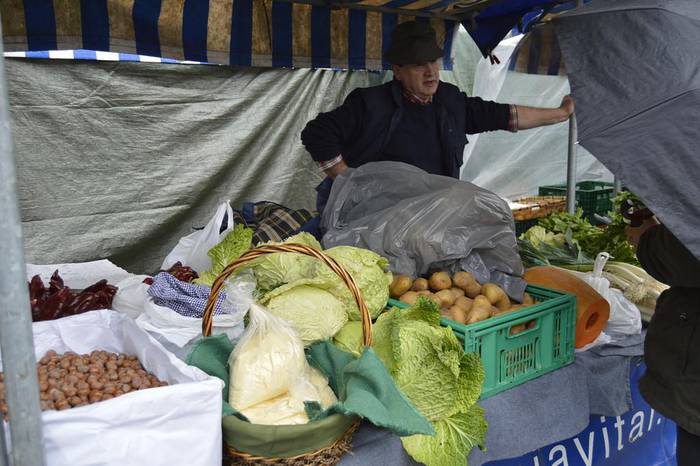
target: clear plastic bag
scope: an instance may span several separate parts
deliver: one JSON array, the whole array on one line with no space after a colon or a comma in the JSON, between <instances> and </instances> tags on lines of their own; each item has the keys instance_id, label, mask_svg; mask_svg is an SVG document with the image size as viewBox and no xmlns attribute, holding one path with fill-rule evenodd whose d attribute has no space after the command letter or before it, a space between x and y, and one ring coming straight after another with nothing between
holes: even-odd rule
<instances>
[{"instance_id":1,"label":"clear plastic bag","mask_svg":"<svg viewBox=\"0 0 700 466\"><path fill-rule=\"evenodd\" d=\"M262 305L252 302L248 312L248 325L241 338L229 357L230 378L229 393L229 403L235 409L242 410L287 393L292 385L304 374L307 364L304 352L304 346L296 330L286 321L271 315Z\"/></svg>"}]
</instances>

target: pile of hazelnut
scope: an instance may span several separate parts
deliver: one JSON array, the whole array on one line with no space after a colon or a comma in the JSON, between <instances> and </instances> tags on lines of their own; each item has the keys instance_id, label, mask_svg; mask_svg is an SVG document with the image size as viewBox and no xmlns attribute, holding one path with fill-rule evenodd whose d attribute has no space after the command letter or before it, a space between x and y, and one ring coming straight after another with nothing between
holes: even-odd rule
<instances>
[{"instance_id":1,"label":"pile of hazelnut","mask_svg":"<svg viewBox=\"0 0 700 466\"><path fill-rule=\"evenodd\" d=\"M37 362L37 369L40 394L41 410L64 410L110 399L133 391L163 386L168 384L145 370L136 357L124 354L118 354L105 351L94 351L89 354L80 355L70 352L60 355L51 349ZM0 409L4 417L7 418L7 406L4 393L4 376L0 372Z\"/></svg>"}]
</instances>

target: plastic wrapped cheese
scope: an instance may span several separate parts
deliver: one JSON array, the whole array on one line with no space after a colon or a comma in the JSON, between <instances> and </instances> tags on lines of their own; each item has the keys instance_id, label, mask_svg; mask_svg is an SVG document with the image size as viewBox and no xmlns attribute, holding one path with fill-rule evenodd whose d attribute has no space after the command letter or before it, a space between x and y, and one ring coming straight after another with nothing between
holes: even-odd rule
<instances>
[{"instance_id":1,"label":"plastic wrapped cheese","mask_svg":"<svg viewBox=\"0 0 700 466\"><path fill-rule=\"evenodd\" d=\"M294 328L284 320L273 316L257 303L252 303L248 312L249 322L247 327L229 359L230 377L229 402L232 407L240 411L264 401L270 400L288 393L290 388L305 372L307 367L303 343Z\"/></svg>"},{"instance_id":2,"label":"plastic wrapped cheese","mask_svg":"<svg viewBox=\"0 0 700 466\"><path fill-rule=\"evenodd\" d=\"M263 306L253 302L248 312L249 322L243 335L229 358L230 375L229 402L232 407L238 410L253 423L267 425L283 425L302 424L309 421L305 411L305 402L318 402L324 410L336 403L337 398L329 386L327 378L319 371L309 365L305 358L303 343L295 329L286 321L270 314Z\"/></svg>"},{"instance_id":3,"label":"plastic wrapped cheese","mask_svg":"<svg viewBox=\"0 0 700 466\"><path fill-rule=\"evenodd\" d=\"M308 365L303 375L293 383L288 392L280 396L264 401L242 410L241 413L246 416L251 423L265 425L287 425L304 424L309 421L305 408L305 402L318 402L324 410L337 403L337 398L329 386L326 378L320 371Z\"/></svg>"}]
</instances>

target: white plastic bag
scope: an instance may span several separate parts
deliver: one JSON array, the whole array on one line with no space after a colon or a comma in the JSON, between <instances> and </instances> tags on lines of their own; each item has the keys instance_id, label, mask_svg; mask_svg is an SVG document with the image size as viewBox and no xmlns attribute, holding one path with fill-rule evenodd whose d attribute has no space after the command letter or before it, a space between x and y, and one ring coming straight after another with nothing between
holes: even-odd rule
<instances>
[{"instance_id":1,"label":"white plastic bag","mask_svg":"<svg viewBox=\"0 0 700 466\"><path fill-rule=\"evenodd\" d=\"M600 252L595 260L593 272L580 275L582 279L590 285L607 300L610 306L610 316L603 333L609 334L628 335L640 334L641 330L641 314L636 305L627 299L620 290L611 288L608 280L602 276L603 269L607 261L611 256L606 252Z\"/></svg>"},{"instance_id":2,"label":"white plastic bag","mask_svg":"<svg viewBox=\"0 0 700 466\"><path fill-rule=\"evenodd\" d=\"M188 266L198 272L202 272L210 270L212 266L211 260L207 253L210 249L218 244L234 228L233 219L233 211L228 201L222 203L218 206L217 211L204 228L181 238L176 246L166 257L161 266L161 269L166 270L179 261L184 265ZM225 215L227 219L226 228L223 232L219 233Z\"/></svg>"},{"instance_id":3,"label":"white plastic bag","mask_svg":"<svg viewBox=\"0 0 700 466\"><path fill-rule=\"evenodd\" d=\"M184 360L189 353L196 340L202 336L202 319L182 315L167 307L156 304L152 297L147 295L147 287L138 287L138 293L142 293L143 313L136 318L136 323L150 334L179 358ZM252 295L255 288L255 281L253 273L240 273L228 280L225 287L226 299L224 306L226 313L213 316L212 335L225 333L232 342L238 341L244 330L243 320L253 299ZM121 305L124 300L118 302L121 311ZM130 300L137 301L133 295Z\"/></svg>"},{"instance_id":4,"label":"white plastic bag","mask_svg":"<svg viewBox=\"0 0 700 466\"><path fill-rule=\"evenodd\" d=\"M125 314L133 319L137 319L145 310L147 302L148 296L147 292L149 285L143 282L147 275L133 275L122 280L115 284L118 289L112 301L112 308L117 311Z\"/></svg>"},{"instance_id":5,"label":"white plastic bag","mask_svg":"<svg viewBox=\"0 0 700 466\"><path fill-rule=\"evenodd\" d=\"M167 466L180 464L210 466L221 465L221 393L223 382L181 362L139 328L131 319L115 311L102 310L33 324L35 354L37 361L50 349L60 354L70 351L81 354L99 350L135 355L147 371L168 382L167 386L136 391L108 400L81 407L60 411L51 410L42 413L42 432L47 466L130 465Z\"/></svg>"}]
</instances>

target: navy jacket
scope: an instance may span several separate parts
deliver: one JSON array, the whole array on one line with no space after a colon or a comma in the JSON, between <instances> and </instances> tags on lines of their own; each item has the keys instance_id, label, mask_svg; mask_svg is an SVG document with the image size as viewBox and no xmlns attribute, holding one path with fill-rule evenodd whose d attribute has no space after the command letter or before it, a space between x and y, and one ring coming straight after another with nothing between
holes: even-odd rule
<instances>
[{"instance_id":1,"label":"navy jacket","mask_svg":"<svg viewBox=\"0 0 700 466\"><path fill-rule=\"evenodd\" d=\"M680 241L664 226L660 225L647 230L640 239L637 255L643 268L656 279L670 286L659 298L645 338L645 358L647 370L639 381L640 392L645 399L655 410L674 421L685 430L695 435L700 435L700 263Z\"/></svg>"},{"instance_id":2,"label":"navy jacket","mask_svg":"<svg viewBox=\"0 0 700 466\"><path fill-rule=\"evenodd\" d=\"M357 167L367 162L383 160L382 152L401 119L404 102L400 83L394 80L383 85L353 90L341 106L327 113L321 113L306 125L301 135L302 142L315 161L331 160L341 153L348 166ZM476 97L469 97L455 86L441 81L433 100L435 106L438 131L446 175L459 178L459 171L463 161L463 153L467 140L466 135L508 128L510 117L510 105L486 101Z\"/></svg>"}]
</instances>

